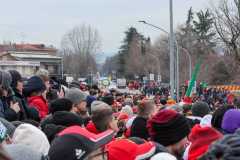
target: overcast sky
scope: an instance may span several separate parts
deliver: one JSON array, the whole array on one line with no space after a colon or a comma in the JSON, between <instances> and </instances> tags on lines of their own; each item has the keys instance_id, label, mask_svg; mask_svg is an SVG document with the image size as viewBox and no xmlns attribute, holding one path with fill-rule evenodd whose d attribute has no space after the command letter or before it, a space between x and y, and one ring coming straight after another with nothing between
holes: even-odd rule
<instances>
[{"instance_id":1,"label":"overcast sky","mask_svg":"<svg viewBox=\"0 0 240 160\"><path fill-rule=\"evenodd\" d=\"M0 41L7 40L16 42L35 43L44 43L49 45L51 44L59 48L61 39L64 33L76 25L83 24L81 23L89 24L98 30L102 38L102 51L105 52L118 52L117 51L124 36L124 32L128 27L132 26L136 27L139 31L146 36L150 36L154 40L161 33L136 21L141 20L145 20L169 30L169 4L168 0L0 0L1 5L0 14ZM174 0L174 25L175 27L185 21L186 19L187 10L192 6L195 11L209 6L209 0Z\"/></svg>"}]
</instances>

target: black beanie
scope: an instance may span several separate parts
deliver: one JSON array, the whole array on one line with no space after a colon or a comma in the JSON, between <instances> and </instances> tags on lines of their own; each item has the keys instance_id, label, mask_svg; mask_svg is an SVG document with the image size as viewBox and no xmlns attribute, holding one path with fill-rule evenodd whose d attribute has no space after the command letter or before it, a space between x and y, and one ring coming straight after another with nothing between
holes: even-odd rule
<instances>
[{"instance_id":1,"label":"black beanie","mask_svg":"<svg viewBox=\"0 0 240 160\"><path fill-rule=\"evenodd\" d=\"M68 100L70 99L64 98L59 98L61 99L57 99L55 100L50 103L50 108L49 108L51 113L53 114L54 113L58 111L70 111L72 109L73 105L72 101Z\"/></svg>"},{"instance_id":2,"label":"black beanie","mask_svg":"<svg viewBox=\"0 0 240 160\"><path fill-rule=\"evenodd\" d=\"M45 90L46 88L45 84L44 83L41 78L37 76L35 76L31 77L31 78L27 80L27 82L24 86L24 93L26 96L30 96L32 94L30 93L37 92L41 92Z\"/></svg>"},{"instance_id":3,"label":"black beanie","mask_svg":"<svg viewBox=\"0 0 240 160\"><path fill-rule=\"evenodd\" d=\"M22 81L22 77L20 73L18 71L14 70L11 70L7 71L11 74L12 80L11 86L14 90L15 88L16 90L17 84L18 81Z\"/></svg>"},{"instance_id":4,"label":"black beanie","mask_svg":"<svg viewBox=\"0 0 240 160\"><path fill-rule=\"evenodd\" d=\"M190 129L186 118L182 115L176 112L176 111L166 109L160 111L154 116L149 120L147 126L151 140L152 140L161 144L164 146L167 146L175 144L179 142L186 137L187 137L190 132Z\"/></svg>"},{"instance_id":5,"label":"black beanie","mask_svg":"<svg viewBox=\"0 0 240 160\"><path fill-rule=\"evenodd\" d=\"M192 115L194 116L203 117L208 114L209 114L210 110L210 108L208 104L204 102L197 102L193 104L192 109Z\"/></svg>"},{"instance_id":6,"label":"black beanie","mask_svg":"<svg viewBox=\"0 0 240 160\"><path fill-rule=\"evenodd\" d=\"M112 104L113 106L114 101L114 97L112 95L108 95L103 97L102 96L102 101L111 106Z\"/></svg>"}]
</instances>

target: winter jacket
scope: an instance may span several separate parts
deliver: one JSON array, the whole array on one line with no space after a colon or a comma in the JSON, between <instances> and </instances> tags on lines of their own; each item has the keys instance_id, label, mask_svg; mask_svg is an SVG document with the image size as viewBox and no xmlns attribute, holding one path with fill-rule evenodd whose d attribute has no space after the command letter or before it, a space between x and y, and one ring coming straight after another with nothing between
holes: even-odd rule
<instances>
[{"instance_id":1,"label":"winter jacket","mask_svg":"<svg viewBox=\"0 0 240 160\"><path fill-rule=\"evenodd\" d=\"M40 125L42 130L47 136L49 141L51 142L55 137L57 133L58 133L65 128L68 127L76 125L81 126L83 125L83 121L81 117L74 113L69 112L65 111L58 111L53 114L54 115L49 115L44 119L43 120Z\"/></svg>"},{"instance_id":2,"label":"winter jacket","mask_svg":"<svg viewBox=\"0 0 240 160\"><path fill-rule=\"evenodd\" d=\"M9 99L5 97L1 97L0 100L0 117L4 118L9 121L14 121L18 120L19 114L17 113L12 109L11 109L9 105L10 101Z\"/></svg>"},{"instance_id":3,"label":"winter jacket","mask_svg":"<svg viewBox=\"0 0 240 160\"><path fill-rule=\"evenodd\" d=\"M102 132L98 131L95 125L91 120L87 125L86 128L89 132L96 134L98 134Z\"/></svg>"},{"instance_id":4,"label":"winter jacket","mask_svg":"<svg viewBox=\"0 0 240 160\"><path fill-rule=\"evenodd\" d=\"M49 110L47 102L42 96L33 96L28 98L28 103L30 107L33 107L37 109L39 113L39 116L41 120L47 116L49 112Z\"/></svg>"},{"instance_id":5,"label":"winter jacket","mask_svg":"<svg viewBox=\"0 0 240 160\"><path fill-rule=\"evenodd\" d=\"M82 126L83 124L83 119L78 115L77 114L66 111L58 111L56 112L52 115L47 116L45 119L43 119L40 125L43 130L47 125L51 124L60 125L65 127L69 127L75 125L77 125Z\"/></svg>"},{"instance_id":6,"label":"winter jacket","mask_svg":"<svg viewBox=\"0 0 240 160\"><path fill-rule=\"evenodd\" d=\"M37 110L38 109L32 108L30 108L27 103L26 100L19 92L15 91L14 92L14 99L19 103L20 111L18 119L18 120L22 121L20 120L31 119L37 121L41 120L39 118L39 114Z\"/></svg>"}]
</instances>

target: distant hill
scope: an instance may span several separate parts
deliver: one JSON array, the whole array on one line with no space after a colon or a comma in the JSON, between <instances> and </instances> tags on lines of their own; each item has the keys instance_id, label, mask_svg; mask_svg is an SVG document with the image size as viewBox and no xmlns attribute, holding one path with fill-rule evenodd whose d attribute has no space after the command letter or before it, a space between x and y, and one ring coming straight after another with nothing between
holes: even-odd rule
<instances>
[{"instance_id":1,"label":"distant hill","mask_svg":"<svg viewBox=\"0 0 240 160\"><path fill-rule=\"evenodd\" d=\"M103 64L108 56L109 57L116 55L115 54L117 53L105 53L104 52L96 54L96 60L97 64Z\"/></svg>"}]
</instances>

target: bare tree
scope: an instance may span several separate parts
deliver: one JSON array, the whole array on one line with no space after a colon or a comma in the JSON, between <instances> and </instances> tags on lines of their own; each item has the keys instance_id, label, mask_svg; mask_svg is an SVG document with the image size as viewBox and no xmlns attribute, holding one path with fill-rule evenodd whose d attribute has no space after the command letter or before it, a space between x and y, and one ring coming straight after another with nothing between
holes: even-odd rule
<instances>
[{"instance_id":1,"label":"bare tree","mask_svg":"<svg viewBox=\"0 0 240 160\"><path fill-rule=\"evenodd\" d=\"M91 72L95 72L96 70L95 54L99 51L101 44L101 39L99 34L98 31L89 25L81 24L83 25L76 26L72 29L67 32L63 37L61 42L61 46L64 59L64 64L65 70L68 74L72 74L76 76L85 76Z\"/></svg>"},{"instance_id":2,"label":"bare tree","mask_svg":"<svg viewBox=\"0 0 240 160\"><path fill-rule=\"evenodd\" d=\"M213 13L215 21L214 24L220 40L223 42L228 49L230 54L233 53L233 55L238 62L239 65L240 61L240 49L239 51L240 45L240 0L221 0L221 1L218 7L213 7Z\"/></svg>"}]
</instances>

